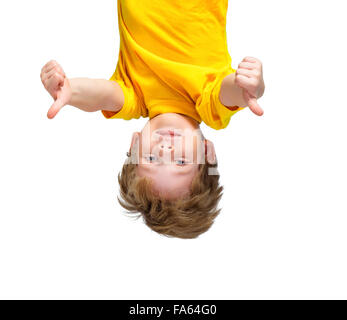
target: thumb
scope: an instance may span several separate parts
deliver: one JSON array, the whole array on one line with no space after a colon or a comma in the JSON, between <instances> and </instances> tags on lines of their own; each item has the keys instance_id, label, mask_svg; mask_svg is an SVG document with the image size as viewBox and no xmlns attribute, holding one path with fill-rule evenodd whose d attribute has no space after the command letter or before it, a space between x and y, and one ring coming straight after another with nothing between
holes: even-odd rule
<instances>
[{"instance_id":1,"label":"thumb","mask_svg":"<svg viewBox=\"0 0 347 320\"><path fill-rule=\"evenodd\" d=\"M48 111L47 116L49 119L53 119L60 110L65 104L62 99L58 98L53 104Z\"/></svg>"},{"instance_id":2,"label":"thumb","mask_svg":"<svg viewBox=\"0 0 347 320\"><path fill-rule=\"evenodd\" d=\"M261 116L265 113L259 105L256 98L252 96L245 90L244 89L244 94L246 102L251 111L255 114L259 116Z\"/></svg>"}]
</instances>

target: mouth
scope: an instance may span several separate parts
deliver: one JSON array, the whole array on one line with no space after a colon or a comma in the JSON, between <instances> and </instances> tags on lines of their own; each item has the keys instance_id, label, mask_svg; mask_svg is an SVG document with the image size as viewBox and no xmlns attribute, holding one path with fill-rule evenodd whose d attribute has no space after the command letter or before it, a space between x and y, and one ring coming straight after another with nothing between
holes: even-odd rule
<instances>
[{"instance_id":1,"label":"mouth","mask_svg":"<svg viewBox=\"0 0 347 320\"><path fill-rule=\"evenodd\" d=\"M155 133L162 136L171 136L169 137L181 136L181 134L175 129L158 129L160 130L156 130Z\"/></svg>"}]
</instances>

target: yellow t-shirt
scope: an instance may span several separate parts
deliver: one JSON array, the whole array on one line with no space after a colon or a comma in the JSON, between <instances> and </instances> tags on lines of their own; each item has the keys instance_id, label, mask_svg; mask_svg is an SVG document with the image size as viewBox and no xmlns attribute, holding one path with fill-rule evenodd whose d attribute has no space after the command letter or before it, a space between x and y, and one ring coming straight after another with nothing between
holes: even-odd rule
<instances>
[{"instance_id":1,"label":"yellow t-shirt","mask_svg":"<svg viewBox=\"0 0 347 320\"><path fill-rule=\"evenodd\" d=\"M116 81L122 88L125 98L125 103L119 112L102 111L106 118L120 118L128 120L133 118L146 117L152 118L159 114L171 112L184 114L215 129L221 129L227 127L231 116L243 108L227 108L219 101L219 93L222 80L227 75L236 71L231 66L231 58L228 52L226 34L226 20L228 5L228 0L118 0L118 23L120 38L120 46L118 63L115 71L110 80Z\"/></svg>"}]
</instances>

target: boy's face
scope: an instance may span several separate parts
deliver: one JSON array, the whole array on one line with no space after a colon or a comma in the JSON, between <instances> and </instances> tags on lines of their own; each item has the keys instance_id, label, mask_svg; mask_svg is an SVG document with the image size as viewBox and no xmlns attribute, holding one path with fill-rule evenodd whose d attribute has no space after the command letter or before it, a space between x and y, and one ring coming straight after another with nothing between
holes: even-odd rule
<instances>
[{"instance_id":1,"label":"boy's face","mask_svg":"<svg viewBox=\"0 0 347 320\"><path fill-rule=\"evenodd\" d=\"M198 172L199 165L208 161L213 164L215 160L213 145L210 141L205 140L197 124L192 120L184 116L176 114L163 114L149 120L141 132L137 132L133 134L131 149L131 153L136 155L133 159L137 162L137 174L141 177L147 177L152 180L154 191L164 198L169 199L173 199L188 193L193 179ZM205 150L207 157L205 160Z\"/></svg>"}]
</instances>

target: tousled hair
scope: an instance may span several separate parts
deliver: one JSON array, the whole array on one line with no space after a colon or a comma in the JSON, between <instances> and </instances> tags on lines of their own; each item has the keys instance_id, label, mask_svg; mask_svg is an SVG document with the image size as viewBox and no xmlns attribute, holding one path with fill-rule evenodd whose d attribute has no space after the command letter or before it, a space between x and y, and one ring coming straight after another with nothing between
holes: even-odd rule
<instances>
[{"instance_id":1,"label":"tousled hair","mask_svg":"<svg viewBox=\"0 0 347 320\"><path fill-rule=\"evenodd\" d=\"M209 174L211 169L216 170L218 164L199 164L198 172L192 182L189 194L174 200L162 199L155 194L151 185L152 181L145 177L139 177L136 172L136 165L127 160L118 176L118 180L120 188L120 196L118 200L121 206L126 209L128 214L137 218L142 217L147 226L157 233L170 237L176 237L186 239L192 239L207 231L212 225L220 211L217 207L222 195L223 187L219 185L219 174Z\"/></svg>"}]
</instances>

